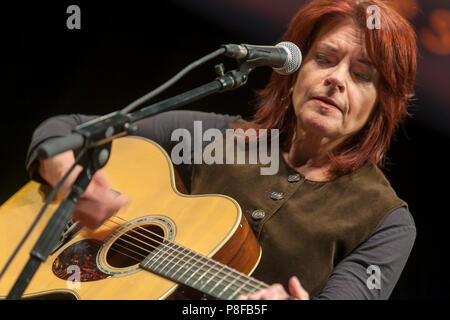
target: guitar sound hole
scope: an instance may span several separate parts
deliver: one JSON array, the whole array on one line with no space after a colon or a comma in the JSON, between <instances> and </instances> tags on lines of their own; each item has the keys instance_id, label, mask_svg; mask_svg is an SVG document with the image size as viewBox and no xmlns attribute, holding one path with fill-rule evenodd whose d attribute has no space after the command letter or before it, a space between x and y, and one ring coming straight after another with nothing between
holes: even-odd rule
<instances>
[{"instance_id":1,"label":"guitar sound hole","mask_svg":"<svg viewBox=\"0 0 450 320\"><path fill-rule=\"evenodd\" d=\"M106 259L109 265L116 268L126 268L140 263L144 258L164 241L164 232L162 228L156 225L141 225L130 230L123 234L115 241L113 243L107 252Z\"/></svg>"}]
</instances>

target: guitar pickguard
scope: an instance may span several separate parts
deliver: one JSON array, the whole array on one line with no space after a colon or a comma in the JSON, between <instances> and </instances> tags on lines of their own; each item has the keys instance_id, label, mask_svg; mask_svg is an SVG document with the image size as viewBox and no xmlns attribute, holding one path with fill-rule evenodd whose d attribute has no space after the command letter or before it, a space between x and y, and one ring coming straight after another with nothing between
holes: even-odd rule
<instances>
[{"instance_id":1,"label":"guitar pickguard","mask_svg":"<svg viewBox=\"0 0 450 320\"><path fill-rule=\"evenodd\" d=\"M76 242L68 247L57 257L53 263L52 268L53 273L59 278L64 280L77 279L77 275L74 273L79 271L79 281L82 282L95 281L111 277L97 268L96 257L99 250L103 243L100 241L92 239L87 239Z\"/></svg>"}]
</instances>

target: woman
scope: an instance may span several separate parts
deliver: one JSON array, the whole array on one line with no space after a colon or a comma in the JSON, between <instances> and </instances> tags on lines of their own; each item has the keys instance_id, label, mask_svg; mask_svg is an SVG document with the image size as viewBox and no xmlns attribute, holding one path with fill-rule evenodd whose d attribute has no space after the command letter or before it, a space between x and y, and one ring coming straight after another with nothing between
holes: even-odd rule
<instances>
[{"instance_id":1,"label":"woman","mask_svg":"<svg viewBox=\"0 0 450 320\"><path fill-rule=\"evenodd\" d=\"M413 91L416 63L415 34L407 22L385 3L378 0L364 1L341 1L315 0L300 10L292 20L283 39L300 45L304 58L299 72L289 76L273 74L266 88L259 93L259 108L251 121L242 121L239 117L183 111L169 112L144 121L139 127L139 134L156 141L170 152L172 145L169 139L171 132L180 126L192 130L193 120L203 120L203 128L213 127L221 129L241 127L265 129L279 128L280 168L277 174L264 177L258 174L260 165L236 166L212 165L178 166L180 174L189 185L192 194L217 193L229 195L238 201L262 247L263 255L253 276L273 285L241 299L307 299L311 296L320 299L387 299L395 286L412 248L415 238L415 226L405 202L398 198L379 168L382 163L395 128L407 114L406 104ZM46 160L36 161L35 149L44 140L69 133L74 126L93 117L72 115L52 118L36 129L29 151L28 168L33 177L43 179L54 186L74 161L73 152L67 152ZM91 228L97 227L129 201L110 189L104 173L99 170L78 204L74 219ZM380 29L369 27L368 7L376 5ZM371 270L378 270L379 281L371 284ZM75 172L62 190L67 194ZM210 184L210 176L215 178L214 185Z\"/></svg>"}]
</instances>

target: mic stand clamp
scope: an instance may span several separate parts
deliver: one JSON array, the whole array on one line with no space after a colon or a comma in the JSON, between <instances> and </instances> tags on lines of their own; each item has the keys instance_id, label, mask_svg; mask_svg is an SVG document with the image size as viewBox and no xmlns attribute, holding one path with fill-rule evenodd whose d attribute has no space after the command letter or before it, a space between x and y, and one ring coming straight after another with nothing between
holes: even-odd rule
<instances>
[{"instance_id":1,"label":"mic stand clamp","mask_svg":"<svg viewBox=\"0 0 450 320\"><path fill-rule=\"evenodd\" d=\"M63 201L50 219L30 254L30 258L15 283L7 297L8 300L16 300L21 298L23 293L37 270L41 263L45 261L59 239L71 217L78 200L85 191L96 171L104 166L107 162L109 158L111 146L111 142L102 145L96 146L92 148L86 149L84 154L80 163L83 167L83 169L72 186L72 190L65 200Z\"/></svg>"},{"instance_id":2,"label":"mic stand clamp","mask_svg":"<svg viewBox=\"0 0 450 320\"><path fill-rule=\"evenodd\" d=\"M236 89L242 86L247 83L249 73L255 68L249 64L245 62L239 65L239 70L232 70L224 74L224 70L223 65L216 65L216 72L222 76L215 79L223 85L220 91L227 91Z\"/></svg>"}]
</instances>

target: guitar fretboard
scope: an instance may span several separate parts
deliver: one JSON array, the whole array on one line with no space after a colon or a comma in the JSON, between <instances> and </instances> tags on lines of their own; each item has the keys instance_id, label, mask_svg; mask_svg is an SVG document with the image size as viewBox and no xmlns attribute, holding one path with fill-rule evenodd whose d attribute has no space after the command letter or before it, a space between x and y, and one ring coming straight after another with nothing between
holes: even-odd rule
<instances>
[{"instance_id":1,"label":"guitar fretboard","mask_svg":"<svg viewBox=\"0 0 450 320\"><path fill-rule=\"evenodd\" d=\"M236 298L241 294L248 295L262 288L268 287L268 285L231 268L182 246L172 242L168 242L159 246L154 250L141 262L140 267L146 270L150 271L208 294L216 298L224 300L231 300Z\"/></svg>"}]
</instances>

